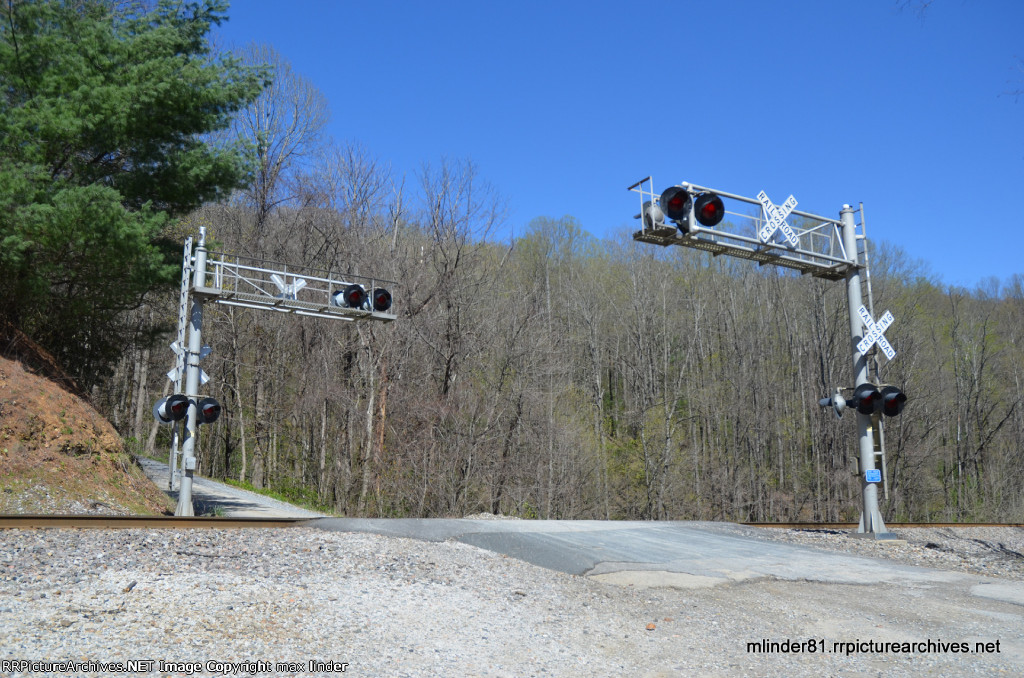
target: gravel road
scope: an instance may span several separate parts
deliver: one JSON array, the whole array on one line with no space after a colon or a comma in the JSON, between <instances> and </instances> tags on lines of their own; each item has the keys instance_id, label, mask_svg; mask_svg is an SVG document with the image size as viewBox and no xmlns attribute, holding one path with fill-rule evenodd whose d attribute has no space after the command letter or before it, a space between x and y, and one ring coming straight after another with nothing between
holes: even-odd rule
<instances>
[{"instance_id":1,"label":"gravel road","mask_svg":"<svg viewBox=\"0 0 1024 678\"><path fill-rule=\"evenodd\" d=\"M945 585L858 586L760 579L697 589L624 587L551 571L455 541L435 543L360 533L332 533L311 528L211 530L8 530L0 532L0 676L42 675L3 660L119 662L153 659L152 670L135 675L200 675L309 675L317 672L363 676L877 676L1024 675L1024 605L979 596L979 587L1014 585L1022 579L1022 530L994 534L967 527L924 537L927 542L885 547L837 534L771 531L725 525L720 528L760 539L784 539L858 553L881 548L879 555L964 572L962 582ZM64 675L127 675L93 663ZM789 643L764 652L747 645L764 640ZM984 554L969 554L966 544L983 548L976 539L992 545ZM982 578L971 573L986 570L998 575ZM335 663L311 666L313 660Z\"/></svg>"},{"instance_id":2,"label":"gravel road","mask_svg":"<svg viewBox=\"0 0 1024 678\"><path fill-rule=\"evenodd\" d=\"M367 533L331 532L312 528L208 530L0 530L0 676L73 675L295 675L336 674L370 676L877 676L1023 675L1024 667L1024 530L1016 528L941 528L894 530L906 542L895 544L855 538L834 530L784 530L701 523L700 528L762 542L779 541L957 574L945 583L858 585L757 578L703 588L662 588L654 575L645 588L556 572L456 541L430 542ZM204 500L199 480L197 500L226 513L251 510L300 515L300 509L215 483ZM166 465L145 470L166 480ZM68 668L45 663L80 662Z\"/></svg>"},{"instance_id":3,"label":"gravel road","mask_svg":"<svg viewBox=\"0 0 1024 678\"><path fill-rule=\"evenodd\" d=\"M323 517L324 514L305 509L256 493L199 476L194 476L192 494L194 511L196 516L217 514L227 517L261 517L265 518L284 517ZM135 460L153 483L168 494L176 504L178 496L178 491L167 491L168 467L166 463L138 456Z\"/></svg>"}]
</instances>

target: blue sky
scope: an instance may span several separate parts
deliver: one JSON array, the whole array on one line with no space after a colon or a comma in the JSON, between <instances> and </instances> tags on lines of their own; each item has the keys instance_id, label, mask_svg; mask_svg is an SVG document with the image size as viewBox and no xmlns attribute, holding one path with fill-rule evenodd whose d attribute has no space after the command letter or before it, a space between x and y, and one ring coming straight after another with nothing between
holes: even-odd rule
<instances>
[{"instance_id":1,"label":"blue sky","mask_svg":"<svg viewBox=\"0 0 1024 678\"><path fill-rule=\"evenodd\" d=\"M620 238L637 228L638 198L625 187L650 174L658 191L681 180L753 197L762 189L778 204L792 193L803 210L836 218L843 203L864 203L869 236L891 242L925 263L942 282L971 288L987 278L1024 273L1024 179L1024 93L1024 37L1024 1L934 0L923 15L892 0L829 1L825 0L619 3L547 0L402 2L389 0L234 0L227 23L217 30L225 47L268 43L327 96L332 115L328 133L340 142L356 142L412 185L424 163L468 158L508 204L505 233L522 234L533 217L574 215L585 230L599 237Z\"/></svg>"}]
</instances>

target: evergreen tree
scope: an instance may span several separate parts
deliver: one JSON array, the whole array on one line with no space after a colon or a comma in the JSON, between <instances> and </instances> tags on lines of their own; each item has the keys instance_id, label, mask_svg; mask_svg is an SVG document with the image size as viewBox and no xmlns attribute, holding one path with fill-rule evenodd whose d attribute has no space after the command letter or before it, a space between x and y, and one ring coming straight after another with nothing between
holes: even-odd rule
<instances>
[{"instance_id":1,"label":"evergreen tree","mask_svg":"<svg viewBox=\"0 0 1024 678\"><path fill-rule=\"evenodd\" d=\"M242 185L250 171L245 154L238 147L217 147L209 142L209 133L228 127L232 114L255 98L265 84L264 71L212 52L206 34L226 17L227 0L160 0L152 10L112 0L2 0L0 14L0 316L50 350L85 386L95 380L125 343L123 313L138 306L146 293L178 280L178 250L161 246L160 236L171 220Z\"/></svg>"}]
</instances>

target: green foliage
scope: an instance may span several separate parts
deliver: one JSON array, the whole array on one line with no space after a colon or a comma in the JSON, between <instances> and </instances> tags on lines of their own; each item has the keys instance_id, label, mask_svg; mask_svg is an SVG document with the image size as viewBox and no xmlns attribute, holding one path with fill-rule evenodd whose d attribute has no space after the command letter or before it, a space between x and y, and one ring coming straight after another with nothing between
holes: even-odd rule
<instances>
[{"instance_id":1,"label":"green foliage","mask_svg":"<svg viewBox=\"0 0 1024 678\"><path fill-rule=\"evenodd\" d=\"M0 268L0 314L37 340L86 385L98 378L109 361L125 344L123 311L137 307L146 293L177 280L177 249L159 239L171 220L241 185L248 172L246 157L238 148L217 148L206 141L206 134L226 127L232 113L257 96L263 84L263 72L211 54L205 36L223 18L224 0L179 3L163 0L150 12L106 0L9 2L0 7Z\"/></svg>"},{"instance_id":2,"label":"green foliage","mask_svg":"<svg viewBox=\"0 0 1024 678\"><path fill-rule=\"evenodd\" d=\"M314 490L289 482L283 483L280 487L268 488L257 488L247 481L240 481L230 478L224 478L224 483L252 492L311 510L329 514L333 513L333 507L319 501Z\"/></svg>"},{"instance_id":3,"label":"green foliage","mask_svg":"<svg viewBox=\"0 0 1024 678\"><path fill-rule=\"evenodd\" d=\"M540 514L537 508L528 501L524 501L516 512L516 517L523 518L521 519L535 520L540 518Z\"/></svg>"}]
</instances>

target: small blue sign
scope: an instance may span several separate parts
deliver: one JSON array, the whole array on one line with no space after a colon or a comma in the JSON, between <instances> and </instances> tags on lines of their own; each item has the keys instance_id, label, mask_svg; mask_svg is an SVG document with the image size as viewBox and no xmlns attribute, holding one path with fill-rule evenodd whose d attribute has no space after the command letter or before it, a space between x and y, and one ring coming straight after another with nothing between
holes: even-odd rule
<instances>
[{"instance_id":1,"label":"small blue sign","mask_svg":"<svg viewBox=\"0 0 1024 678\"><path fill-rule=\"evenodd\" d=\"M878 483L882 481L881 475L881 471L877 469L871 469L865 471L865 481L868 483Z\"/></svg>"}]
</instances>

